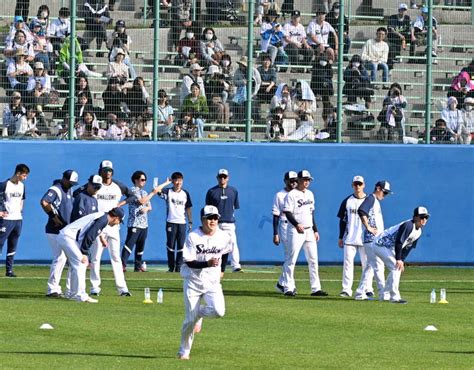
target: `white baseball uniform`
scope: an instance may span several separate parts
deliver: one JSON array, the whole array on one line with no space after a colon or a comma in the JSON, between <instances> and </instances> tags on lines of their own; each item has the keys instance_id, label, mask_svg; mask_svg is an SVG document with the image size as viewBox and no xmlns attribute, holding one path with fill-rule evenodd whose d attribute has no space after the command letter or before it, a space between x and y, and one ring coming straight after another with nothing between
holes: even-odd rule
<instances>
[{"instance_id":1,"label":"white baseball uniform","mask_svg":"<svg viewBox=\"0 0 474 370\"><path fill-rule=\"evenodd\" d=\"M288 269L288 266L290 262L290 253L287 238L288 221L284 212L283 213L285 199L289 192L285 189L283 189L278 192L275 195L273 203L272 212L273 216L279 217L278 232L280 242L283 246L284 250L284 263L282 267L282 274L281 274L278 282L281 286L285 287L287 285L285 279L284 271Z\"/></svg>"},{"instance_id":2,"label":"white baseball uniform","mask_svg":"<svg viewBox=\"0 0 474 370\"><path fill-rule=\"evenodd\" d=\"M298 224L302 224L305 229L304 233L299 234L294 225L289 225L287 232L287 238L289 245L289 258L290 262L284 272L284 278L286 283L285 292L290 291L296 291L294 276L294 271L300 250L303 248L308 263L310 279L311 291L313 293L321 290L318 268L318 260L317 245L315 235L313 228L313 214L315 207L314 195L308 188L303 191L296 189L292 189L288 194L285 200L283 211L292 213Z\"/></svg>"},{"instance_id":3,"label":"white baseball uniform","mask_svg":"<svg viewBox=\"0 0 474 370\"><path fill-rule=\"evenodd\" d=\"M194 327L196 323L200 318L207 317L211 318L224 316L225 312L225 303L220 278L221 266L207 267L207 261L213 258L221 258L222 255L228 253L232 250L232 242L229 234L223 231L218 228L213 235L205 235L200 227L190 233L187 238L183 252L183 265L181 269L181 274L184 279L183 283L185 310L185 319L183 323L182 330L181 343L179 351L179 355L184 356L189 356L194 338ZM202 265L195 268L187 266L187 262L194 262ZM204 299L205 305L200 303L201 299Z\"/></svg>"}]
</instances>

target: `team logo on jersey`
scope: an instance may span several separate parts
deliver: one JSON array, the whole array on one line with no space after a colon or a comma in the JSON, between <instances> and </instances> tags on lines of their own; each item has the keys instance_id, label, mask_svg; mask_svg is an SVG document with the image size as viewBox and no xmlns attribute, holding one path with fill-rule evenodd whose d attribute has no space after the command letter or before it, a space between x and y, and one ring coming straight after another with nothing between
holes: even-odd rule
<instances>
[{"instance_id":1,"label":"team logo on jersey","mask_svg":"<svg viewBox=\"0 0 474 370\"><path fill-rule=\"evenodd\" d=\"M0 227L0 232L5 233L6 231L6 227L2 227L1 229Z\"/></svg>"},{"instance_id":2,"label":"team logo on jersey","mask_svg":"<svg viewBox=\"0 0 474 370\"><path fill-rule=\"evenodd\" d=\"M171 199L171 201L174 205L179 206L184 205L185 203L184 201L173 199Z\"/></svg>"},{"instance_id":3,"label":"team logo on jersey","mask_svg":"<svg viewBox=\"0 0 474 370\"><path fill-rule=\"evenodd\" d=\"M23 194L20 192L11 192L10 194L9 192L9 197L11 198L15 198L22 197Z\"/></svg>"},{"instance_id":4,"label":"team logo on jersey","mask_svg":"<svg viewBox=\"0 0 474 370\"><path fill-rule=\"evenodd\" d=\"M197 245L196 246L196 250L198 254L217 254L221 253L222 249L220 249L214 246L210 248L207 248L203 245L205 244L199 244Z\"/></svg>"},{"instance_id":5,"label":"team logo on jersey","mask_svg":"<svg viewBox=\"0 0 474 370\"><path fill-rule=\"evenodd\" d=\"M117 198L117 196L113 194L97 194L97 199L102 200L116 200Z\"/></svg>"},{"instance_id":6,"label":"team logo on jersey","mask_svg":"<svg viewBox=\"0 0 474 370\"><path fill-rule=\"evenodd\" d=\"M314 203L313 201L308 199L309 200L304 200L300 199L297 201L298 207L301 207L305 205L310 205Z\"/></svg>"}]
</instances>

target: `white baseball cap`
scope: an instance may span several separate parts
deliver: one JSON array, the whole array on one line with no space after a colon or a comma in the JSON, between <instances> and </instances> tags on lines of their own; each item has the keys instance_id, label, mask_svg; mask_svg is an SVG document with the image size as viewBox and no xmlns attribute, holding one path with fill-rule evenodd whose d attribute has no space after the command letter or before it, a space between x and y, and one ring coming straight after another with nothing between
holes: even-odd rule
<instances>
[{"instance_id":1,"label":"white baseball cap","mask_svg":"<svg viewBox=\"0 0 474 370\"><path fill-rule=\"evenodd\" d=\"M399 10L404 9L404 10L408 10L408 7L406 3L401 3L399 6Z\"/></svg>"},{"instance_id":2,"label":"white baseball cap","mask_svg":"<svg viewBox=\"0 0 474 370\"><path fill-rule=\"evenodd\" d=\"M296 172L294 171L289 171L287 172L286 172L284 176L284 180L288 180L297 179L298 176Z\"/></svg>"},{"instance_id":3,"label":"white baseball cap","mask_svg":"<svg viewBox=\"0 0 474 370\"><path fill-rule=\"evenodd\" d=\"M205 217L206 218L213 215L218 215L216 216L220 217L220 215L217 208L214 206L210 205L206 205L206 206L202 208L200 213L201 215L201 217Z\"/></svg>"},{"instance_id":4,"label":"white baseball cap","mask_svg":"<svg viewBox=\"0 0 474 370\"><path fill-rule=\"evenodd\" d=\"M358 175L354 176L352 182L355 183L353 182L358 182L365 183L364 178L362 176Z\"/></svg>"},{"instance_id":5,"label":"white baseball cap","mask_svg":"<svg viewBox=\"0 0 474 370\"><path fill-rule=\"evenodd\" d=\"M101 170L105 168L109 168L109 169L113 170L113 165L112 161L108 160L103 160L100 165L99 171L100 170Z\"/></svg>"},{"instance_id":6,"label":"white baseball cap","mask_svg":"<svg viewBox=\"0 0 474 370\"><path fill-rule=\"evenodd\" d=\"M422 216L429 217L430 215L426 207L420 206L414 209L414 217L417 216Z\"/></svg>"},{"instance_id":7,"label":"white baseball cap","mask_svg":"<svg viewBox=\"0 0 474 370\"><path fill-rule=\"evenodd\" d=\"M299 172L298 173L298 178L303 179L308 179L313 180L313 179L310 172L307 170L303 170Z\"/></svg>"},{"instance_id":8,"label":"white baseball cap","mask_svg":"<svg viewBox=\"0 0 474 370\"><path fill-rule=\"evenodd\" d=\"M227 169L219 169L218 172L217 176L226 175L224 176L229 176L229 173Z\"/></svg>"}]
</instances>

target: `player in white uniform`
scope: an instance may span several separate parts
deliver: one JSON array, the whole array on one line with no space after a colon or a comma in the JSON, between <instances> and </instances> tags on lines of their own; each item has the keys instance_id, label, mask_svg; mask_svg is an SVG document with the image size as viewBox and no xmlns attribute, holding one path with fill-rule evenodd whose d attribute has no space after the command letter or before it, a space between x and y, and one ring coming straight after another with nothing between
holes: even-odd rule
<instances>
[{"instance_id":1,"label":"player in white uniform","mask_svg":"<svg viewBox=\"0 0 474 370\"><path fill-rule=\"evenodd\" d=\"M294 271L300 250L303 248L308 262L311 290L311 296L325 296L329 295L325 291L321 290L318 268L318 262L317 243L320 238L314 218L315 202L313 193L308 188L312 180L310 172L306 170L303 170L298 173L298 183L297 187L289 192L286 198L283 210L289 222L287 233L287 238L289 246L289 258L290 262L284 272L286 285L285 290L285 295L292 296L296 296L296 289L294 277Z\"/></svg>"},{"instance_id":2,"label":"player in white uniform","mask_svg":"<svg viewBox=\"0 0 474 370\"><path fill-rule=\"evenodd\" d=\"M17 164L14 175L6 181L0 183L0 255L6 240L7 242L6 267L6 277L17 277L13 269L14 259L17 247L18 240L20 236L22 228L22 213L25 196L25 188L23 183L28 177L30 170L26 164Z\"/></svg>"},{"instance_id":3,"label":"player in white uniform","mask_svg":"<svg viewBox=\"0 0 474 370\"><path fill-rule=\"evenodd\" d=\"M326 54L329 63L333 63L335 59L335 55L337 54L337 49L338 41L335 42L336 49L334 50L330 47L329 42L329 35L332 34L335 40L339 40L337 34L335 30L331 25L331 24L325 21L326 17L326 12L320 8L316 13L316 17L308 25L306 31L308 44L316 51L316 55Z\"/></svg>"},{"instance_id":4,"label":"player in white uniform","mask_svg":"<svg viewBox=\"0 0 474 370\"><path fill-rule=\"evenodd\" d=\"M285 172L284 178L285 188L276 193L274 198L272 210L273 218L273 243L277 246L281 243L284 249L284 263L282 267L282 273L275 287L278 292L284 293L286 284L284 277L284 272L290 262L289 256L290 258L289 248L287 240L287 235L288 221L284 212L283 211L285 199L289 192L296 187L297 181L297 173L293 171Z\"/></svg>"},{"instance_id":5,"label":"player in white uniform","mask_svg":"<svg viewBox=\"0 0 474 370\"><path fill-rule=\"evenodd\" d=\"M364 268L361 277L355 296L355 300L366 300L371 298L366 295L369 278L374 275L379 295L379 299L388 299L384 294L384 269L382 261L374 255L372 250L368 248L376 236L384 230L384 222L380 202L388 195L392 193L390 183L384 180L377 182L373 193L366 197L358 209L358 213L365 228L364 231L363 239L368 261L372 259L373 263L367 263ZM373 264L377 264L377 270L373 269Z\"/></svg>"},{"instance_id":6,"label":"player in white uniform","mask_svg":"<svg viewBox=\"0 0 474 370\"><path fill-rule=\"evenodd\" d=\"M416 247L418 239L421 237L423 227L425 226L430 216L426 208L421 206L414 209L413 218L391 227L376 236L372 244L367 248L373 250L373 255L382 260L389 272L385 285L385 293L389 296L392 303L406 304L408 302L400 297L399 285L401 274L404 270L404 262L410 251ZM378 268L373 258L369 260L373 265L374 271Z\"/></svg>"},{"instance_id":7,"label":"player in white uniform","mask_svg":"<svg viewBox=\"0 0 474 370\"><path fill-rule=\"evenodd\" d=\"M97 303L98 301L90 297L86 292L86 271L88 263L88 256L91 245L95 242L97 235L101 233L104 228L116 226L123 220L124 212L121 208L115 208L107 212L98 212L90 214L80 218L60 230L58 237L58 243L66 255L71 269L71 283L69 299L90 303Z\"/></svg>"},{"instance_id":8,"label":"player in white uniform","mask_svg":"<svg viewBox=\"0 0 474 370\"><path fill-rule=\"evenodd\" d=\"M337 215L340 220L339 225L339 233L338 246L344 250L343 272L341 297L352 297L352 290L354 271L354 259L357 252L359 252L362 268L363 270L367 262L367 258L363 242L363 225L358 213L358 209L367 196L364 191L365 184L363 176L354 176L352 183L354 193L343 200ZM372 283L372 278L368 277L368 284L366 292L368 296L373 296Z\"/></svg>"},{"instance_id":9,"label":"player in white uniform","mask_svg":"<svg viewBox=\"0 0 474 370\"><path fill-rule=\"evenodd\" d=\"M228 253L232 250L232 240L229 234L218 227L219 214L216 206L206 205L201 211L201 227L193 231L188 235L183 252L183 265L181 269L181 274L184 279L183 283L185 310L185 319L182 326L181 343L178 353L178 359L189 360L195 332L200 332L203 317L212 318L225 316L225 303L220 278L221 269L220 267L222 255ZM201 299L205 300L205 304L201 304Z\"/></svg>"},{"instance_id":10,"label":"player in white uniform","mask_svg":"<svg viewBox=\"0 0 474 370\"><path fill-rule=\"evenodd\" d=\"M112 268L114 275L116 287L120 296L130 296L131 294L128 289L125 279L121 258L120 249L120 229L119 225L109 227L105 228L91 248L90 259L90 269L91 295L99 296L101 290L100 263L102 254L104 247L108 247ZM131 202L136 201L136 197L127 186L111 178L113 175L113 163L107 159L101 162L99 169L99 175L102 176L103 184L97 193L98 207L100 212L107 212L113 208L122 206ZM122 196L126 196L125 200L121 200Z\"/></svg>"}]
</instances>

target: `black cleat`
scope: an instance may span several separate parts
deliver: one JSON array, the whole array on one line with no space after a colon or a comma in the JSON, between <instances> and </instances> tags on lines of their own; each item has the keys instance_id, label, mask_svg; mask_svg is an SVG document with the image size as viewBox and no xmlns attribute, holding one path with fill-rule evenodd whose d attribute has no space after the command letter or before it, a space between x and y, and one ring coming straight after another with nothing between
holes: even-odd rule
<instances>
[{"instance_id":1,"label":"black cleat","mask_svg":"<svg viewBox=\"0 0 474 370\"><path fill-rule=\"evenodd\" d=\"M366 292L366 296L370 298L373 298L374 297L374 293L372 292Z\"/></svg>"},{"instance_id":2,"label":"black cleat","mask_svg":"<svg viewBox=\"0 0 474 370\"><path fill-rule=\"evenodd\" d=\"M49 298L56 298L54 299L64 298L64 295L60 293L55 292L53 293L47 294L46 297Z\"/></svg>"},{"instance_id":3,"label":"black cleat","mask_svg":"<svg viewBox=\"0 0 474 370\"><path fill-rule=\"evenodd\" d=\"M294 291L288 291L284 293L285 296L289 296L293 297L296 296L296 292Z\"/></svg>"},{"instance_id":4,"label":"black cleat","mask_svg":"<svg viewBox=\"0 0 474 370\"><path fill-rule=\"evenodd\" d=\"M281 284L277 283L275 286L276 291L280 293L283 293L284 295L284 288Z\"/></svg>"},{"instance_id":5,"label":"black cleat","mask_svg":"<svg viewBox=\"0 0 474 370\"><path fill-rule=\"evenodd\" d=\"M339 294L341 298L342 297L347 298L351 297L347 292L343 291Z\"/></svg>"},{"instance_id":6,"label":"black cleat","mask_svg":"<svg viewBox=\"0 0 474 370\"><path fill-rule=\"evenodd\" d=\"M125 296L129 297L132 296L130 292L126 291L128 292L123 292L119 295L123 297Z\"/></svg>"},{"instance_id":7,"label":"black cleat","mask_svg":"<svg viewBox=\"0 0 474 370\"><path fill-rule=\"evenodd\" d=\"M409 303L405 300L401 299L399 300L389 301L392 303L401 304L405 304Z\"/></svg>"},{"instance_id":8,"label":"black cleat","mask_svg":"<svg viewBox=\"0 0 474 370\"><path fill-rule=\"evenodd\" d=\"M328 293L322 290L317 290L319 291L313 292L309 295L314 296L323 297L328 296Z\"/></svg>"},{"instance_id":9,"label":"black cleat","mask_svg":"<svg viewBox=\"0 0 474 370\"><path fill-rule=\"evenodd\" d=\"M12 271L8 271L10 272L6 272L5 276L8 277L15 278L18 276Z\"/></svg>"},{"instance_id":10,"label":"black cleat","mask_svg":"<svg viewBox=\"0 0 474 370\"><path fill-rule=\"evenodd\" d=\"M232 271L235 273L243 273L243 270L241 268L237 268Z\"/></svg>"}]
</instances>

